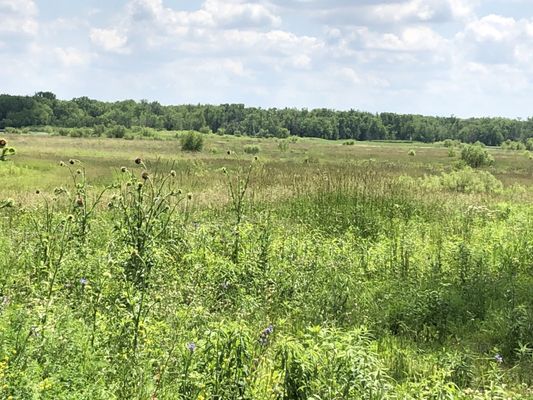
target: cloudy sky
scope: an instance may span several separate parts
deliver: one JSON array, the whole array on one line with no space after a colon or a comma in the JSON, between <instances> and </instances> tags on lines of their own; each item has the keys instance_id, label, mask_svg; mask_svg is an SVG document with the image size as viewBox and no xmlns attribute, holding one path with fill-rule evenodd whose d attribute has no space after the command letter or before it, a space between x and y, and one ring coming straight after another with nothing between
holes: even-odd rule
<instances>
[{"instance_id":1,"label":"cloudy sky","mask_svg":"<svg viewBox=\"0 0 533 400\"><path fill-rule=\"evenodd\" d=\"M87 96L104 100L135 99L157 100L164 104L201 103L244 103L251 106L357 109L375 112L386 111L435 115L533 117L533 0L143 0L0 0L0 93L29 94L42 90L51 90L61 98Z\"/></svg>"}]
</instances>

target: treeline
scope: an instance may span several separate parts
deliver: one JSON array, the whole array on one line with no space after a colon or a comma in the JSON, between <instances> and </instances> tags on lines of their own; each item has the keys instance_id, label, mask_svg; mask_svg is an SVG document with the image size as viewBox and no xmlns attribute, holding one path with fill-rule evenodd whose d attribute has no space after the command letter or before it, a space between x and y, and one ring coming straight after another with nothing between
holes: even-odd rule
<instances>
[{"instance_id":1,"label":"treeline","mask_svg":"<svg viewBox=\"0 0 533 400\"><path fill-rule=\"evenodd\" d=\"M104 132L116 132L117 138L129 127L145 127L160 130L192 130L239 135L270 137L286 137L290 135L331 139L376 140L408 140L430 142L452 139L464 142L481 142L487 145L499 145L507 140L524 142L533 135L533 118L518 120L502 118L480 118L462 119L455 117L440 117L386 113L374 114L355 110L345 111L336 111L328 109L317 109L313 110L289 108L279 109L261 109L240 104L164 106L157 102L127 100L116 102L104 102L82 97L69 100L59 100L52 92L39 92L32 96L0 95L0 130L8 127L19 128L33 126L54 126L68 128L91 128L95 135L100 135Z\"/></svg>"}]
</instances>

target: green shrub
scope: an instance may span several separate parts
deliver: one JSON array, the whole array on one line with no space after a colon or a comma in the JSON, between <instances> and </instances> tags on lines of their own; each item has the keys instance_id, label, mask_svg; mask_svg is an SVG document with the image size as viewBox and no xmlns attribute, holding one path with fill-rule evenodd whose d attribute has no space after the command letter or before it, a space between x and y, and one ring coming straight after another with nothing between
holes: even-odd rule
<instances>
[{"instance_id":1,"label":"green shrub","mask_svg":"<svg viewBox=\"0 0 533 400\"><path fill-rule=\"evenodd\" d=\"M211 129L207 126L204 126L199 129L200 134L201 133L206 134L210 134L212 133Z\"/></svg>"},{"instance_id":2,"label":"green shrub","mask_svg":"<svg viewBox=\"0 0 533 400\"><path fill-rule=\"evenodd\" d=\"M501 148L507 150L525 150L528 146L519 141L512 141L508 139L502 143ZM531 142L530 145L532 144Z\"/></svg>"},{"instance_id":3,"label":"green shrub","mask_svg":"<svg viewBox=\"0 0 533 400\"><path fill-rule=\"evenodd\" d=\"M485 148L478 144L473 145L464 145L461 151L461 159L469 166L475 168L493 165L494 159Z\"/></svg>"},{"instance_id":4,"label":"green shrub","mask_svg":"<svg viewBox=\"0 0 533 400\"><path fill-rule=\"evenodd\" d=\"M451 139L445 139L443 143L444 147L448 147L447 148L455 146L454 145L454 141Z\"/></svg>"},{"instance_id":5,"label":"green shrub","mask_svg":"<svg viewBox=\"0 0 533 400\"><path fill-rule=\"evenodd\" d=\"M10 134L20 134L23 132L20 129L12 127L7 127L3 130L7 133Z\"/></svg>"},{"instance_id":6,"label":"green shrub","mask_svg":"<svg viewBox=\"0 0 533 400\"><path fill-rule=\"evenodd\" d=\"M343 142L343 145L355 145L355 141L354 140L351 140Z\"/></svg>"},{"instance_id":7,"label":"green shrub","mask_svg":"<svg viewBox=\"0 0 533 400\"><path fill-rule=\"evenodd\" d=\"M245 153L254 155L259 153L260 151L260 147L256 145L247 145L244 147L244 151Z\"/></svg>"},{"instance_id":8,"label":"green shrub","mask_svg":"<svg viewBox=\"0 0 533 400\"><path fill-rule=\"evenodd\" d=\"M110 138L122 138L126 135L127 131L126 127L121 125L117 125L111 127L106 130L106 136Z\"/></svg>"},{"instance_id":9,"label":"green shrub","mask_svg":"<svg viewBox=\"0 0 533 400\"><path fill-rule=\"evenodd\" d=\"M280 140L278 143L278 149L283 152L286 152L288 150L289 146L289 142L286 138L285 140Z\"/></svg>"},{"instance_id":10,"label":"green shrub","mask_svg":"<svg viewBox=\"0 0 533 400\"><path fill-rule=\"evenodd\" d=\"M181 134L180 139L182 151L199 152L203 149L204 139L203 135L200 133L192 131Z\"/></svg>"},{"instance_id":11,"label":"green shrub","mask_svg":"<svg viewBox=\"0 0 533 400\"><path fill-rule=\"evenodd\" d=\"M464 167L466 168L436 176L427 177L422 178L422 186L426 188L435 189L441 189L464 193L500 193L503 189L503 184L489 172L485 171L479 171L469 167Z\"/></svg>"}]
</instances>

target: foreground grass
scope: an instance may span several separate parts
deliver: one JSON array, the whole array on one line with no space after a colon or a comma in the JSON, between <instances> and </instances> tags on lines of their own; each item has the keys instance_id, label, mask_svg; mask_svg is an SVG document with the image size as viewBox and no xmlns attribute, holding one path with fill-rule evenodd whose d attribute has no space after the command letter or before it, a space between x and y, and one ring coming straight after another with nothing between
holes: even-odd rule
<instances>
[{"instance_id":1,"label":"foreground grass","mask_svg":"<svg viewBox=\"0 0 533 400\"><path fill-rule=\"evenodd\" d=\"M422 175L452 170L453 161L444 148L418 146L414 157L407 154L412 145L369 144L348 146L315 140L300 140L282 152L275 141L262 141L259 162L241 152L250 139L210 137L203 154L182 154L173 142L21 137L12 140L20 155L0 167L6 189L16 200L13 207L0 208L0 397L66 399L208 399L480 399L533 398L533 341L532 216L527 178L520 194L510 185L529 168L516 153L514 158L496 150L495 175L504 177L507 188L497 192L460 193L425 184Z\"/></svg>"}]
</instances>

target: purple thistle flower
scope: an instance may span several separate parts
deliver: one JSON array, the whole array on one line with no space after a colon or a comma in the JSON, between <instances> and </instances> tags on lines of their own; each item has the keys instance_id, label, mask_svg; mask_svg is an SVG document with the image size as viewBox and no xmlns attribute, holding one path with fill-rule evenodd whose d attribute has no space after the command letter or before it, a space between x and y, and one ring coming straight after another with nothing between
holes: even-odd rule
<instances>
[{"instance_id":1,"label":"purple thistle flower","mask_svg":"<svg viewBox=\"0 0 533 400\"><path fill-rule=\"evenodd\" d=\"M196 350L196 344L193 342L191 342L186 345L186 346L188 350L192 353Z\"/></svg>"},{"instance_id":2,"label":"purple thistle flower","mask_svg":"<svg viewBox=\"0 0 533 400\"><path fill-rule=\"evenodd\" d=\"M503 363L503 356L499 354L497 354L494 356L494 360L498 363Z\"/></svg>"},{"instance_id":3,"label":"purple thistle flower","mask_svg":"<svg viewBox=\"0 0 533 400\"><path fill-rule=\"evenodd\" d=\"M88 280L86 278L82 277L79 281L82 286L85 286L88 282Z\"/></svg>"}]
</instances>

